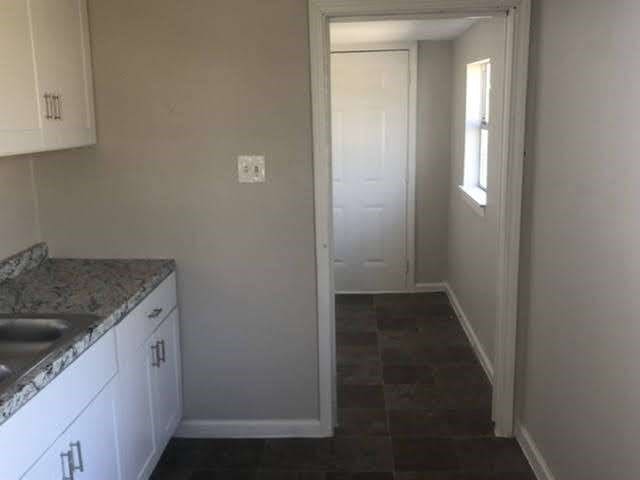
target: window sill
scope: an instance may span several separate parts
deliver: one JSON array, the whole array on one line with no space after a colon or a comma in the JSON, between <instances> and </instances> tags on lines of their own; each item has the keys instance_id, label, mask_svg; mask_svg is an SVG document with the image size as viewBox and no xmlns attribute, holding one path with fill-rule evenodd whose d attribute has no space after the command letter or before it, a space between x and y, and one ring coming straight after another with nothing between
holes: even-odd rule
<instances>
[{"instance_id":1,"label":"window sill","mask_svg":"<svg viewBox=\"0 0 640 480\"><path fill-rule=\"evenodd\" d=\"M462 193L463 198L467 203L474 211L474 212L483 217L484 218L487 201L487 195L485 191L477 187L473 187L461 185L460 184L459 189Z\"/></svg>"}]
</instances>

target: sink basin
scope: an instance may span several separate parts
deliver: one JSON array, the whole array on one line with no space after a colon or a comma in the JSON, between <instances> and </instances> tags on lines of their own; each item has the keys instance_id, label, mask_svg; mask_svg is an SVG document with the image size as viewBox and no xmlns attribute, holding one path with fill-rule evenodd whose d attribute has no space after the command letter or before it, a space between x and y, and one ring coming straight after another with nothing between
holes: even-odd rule
<instances>
[{"instance_id":1,"label":"sink basin","mask_svg":"<svg viewBox=\"0 0 640 480\"><path fill-rule=\"evenodd\" d=\"M0 395L17 381L29 374L39 366L48 361L60 351L73 344L78 335L90 328L100 317L89 314L48 314L23 312L14 314L8 313L0 313Z\"/></svg>"},{"instance_id":2,"label":"sink basin","mask_svg":"<svg viewBox=\"0 0 640 480\"><path fill-rule=\"evenodd\" d=\"M6 379L12 375L12 373L11 369L10 369L4 365L0 364L0 383L1 383Z\"/></svg>"},{"instance_id":3,"label":"sink basin","mask_svg":"<svg viewBox=\"0 0 640 480\"><path fill-rule=\"evenodd\" d=\"M70 323L66 320L50 318L21 318L17 319L0 319L0 342L25 343L50 343L59 339L70 328Z\"/></svg>"}]
</instances>

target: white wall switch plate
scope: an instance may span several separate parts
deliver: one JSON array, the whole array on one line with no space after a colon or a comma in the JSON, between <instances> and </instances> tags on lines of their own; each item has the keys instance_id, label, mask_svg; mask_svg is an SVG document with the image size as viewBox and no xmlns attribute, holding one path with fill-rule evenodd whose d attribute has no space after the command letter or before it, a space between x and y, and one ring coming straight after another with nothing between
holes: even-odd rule
<instances>
[{"instance_id":1,"label":"white wall switch plate","mask_svg":"<svg viewBox=\"0 0 640 480\"><path fill-rule=\"evenodd\" d=\"M242 155L238 157L238 179L239 183L264 183L266 178L265 167L265 156L258 156Z\"/></svg>"}]
</instances>

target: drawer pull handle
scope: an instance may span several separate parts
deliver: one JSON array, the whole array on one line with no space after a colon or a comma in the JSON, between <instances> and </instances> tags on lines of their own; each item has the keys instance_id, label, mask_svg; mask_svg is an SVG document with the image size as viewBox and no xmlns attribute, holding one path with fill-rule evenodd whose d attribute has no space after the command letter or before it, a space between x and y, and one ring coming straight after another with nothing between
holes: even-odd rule
<instances>
[{"instance_id":1,"label":"drawer pull handle","mask_svg":"<svg viewBox=\"0 0 640 480\"><path fill-rule=\"evenodd\" d=\"M155 308L152 312L148 314L148 318L152 319L155 318L156 318L162 313L163 309L164 308Z\"/></svg>"},{"instance_id":2,"label":"drawer pull handle","mask_svg":"<svg viewBox=\"0 0 640 480\"><path fill-rule=\"evenodd\" d=\"M77 467L75 463L76 462L72 462L73 468L73 470L79 470L80 472L84 472L83 456L82 455L81 445L80 441L76 441L78 442L70 443L70 448L71 448L70 452L72 453L74 448L78 449L77 450L78 458L78 462Z\"/></svg>"},{"instance_id":3,"label":"drawer pull handle","mask_svg":"<svg viewBox=\"0 0 640 480\"><path fill-rule=\"evenodd\" d=\"M62 480L74 480L74 468L72 456L72 451L68 451L60 454L61 460ZM68 466L65 470L65 463ZM68 476L66 471L68 470Z\"/></svg>"},{"instance_id":4,"label":"drawer pull handle","mask_svg":"<svg viewBox=\"0 0 640 480\"><path fill-rule=\"evenodd\" d=\"M48 92L44 94L45 106L45 112L46 110L45 118L48 120L53 118L51 112L51 104L50 100L51 96Z\"/></svg>"},{"instance_id":5,"label":"drawer pull handle","mask_svg":"<svg viewBox=\"0 0 640 480\"><path fill-rule=\"evenodd\" d=\"M160 353L159 357L159 361L166 363L166 358L165 341L163 340L161 340L157 343L159 343L159 349Z\"/></svg>"},{"instance_id":6,"label":"drawer pull handle","mask_svg":"<svg viewBox=\"0 0 640 480\"><path fill-rule=\"evenodd\" d=\"M61 98L58 94L53 96L54 102L54 119L58 120L62 119L61 112Z\"/></svg>"},{"instance_id":7,"label":"drawer pull handle","mask_svg":"<svg viewBox=\"0 0 640 480\"><path fill-rule=\"evenodd\" d=\"M160 367L159 346L159 342L156 342L156 344L151 346L152 354L152 366L155 367Z\"/></svg>"}]
</instances>

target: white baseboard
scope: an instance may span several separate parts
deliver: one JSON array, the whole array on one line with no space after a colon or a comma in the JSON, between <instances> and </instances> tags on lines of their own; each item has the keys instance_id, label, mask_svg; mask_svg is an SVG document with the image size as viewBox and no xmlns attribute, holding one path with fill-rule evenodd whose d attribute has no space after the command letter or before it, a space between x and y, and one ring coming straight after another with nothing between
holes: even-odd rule
<instances>
[{"instance_id":1,"label":"white baseboard","mask_svg":"<svg viewBox=\"0 0 640 480\"><path fill-rule=\"evenodd\" d=\"M388 294L426 293L439 292L446 292L446 284L441 282L436 282L434 283L416 283L415 286L402 290L391 290L369 291L362 291L358 290L350 291L337 291L334 293L341 295L365 295Z\"/></svg>"},{"instance_id":2,"label":"white baseboard","mask_svg":"<svg viewBox=\"0 0 640 480\"><path fill-rule=\"evenodd\" d=\"M532 468L538 480L555 480L555 478L533 439L527 429L523 426L518 424L515 429L516 438L524 454Z\"/></svg>"},{"instance_id":3,"label":"white baseboard","mask_svg":"<svg viewBox=\"0 0 640 480\"><path fill-rule=\"evenodd\" d=\"M333 434L324 427L319 420L183 420L174 436L182 438L288 438L311 437L329 437Z\"/></svg>"},{"instance_id":4,"label":"white baseboard","mask_svg":"<svg viewBox=\"0 0 640 480\"><path fill-rule=\"evenodd\" d=\"M433 293L440 292L446 292L447 288L445 283L441 282L436 282L432 283L416 283L414 291L417 292Z\"/></svg>"},{"instance_id":5,"label":"white baseboard","mask_svg":"<svg viewBox=\"0 0 640 480\"><path fill-rule=\"evenodd\" d=\"M493 364L491 360L484 349L475 332L457 297L449 284L445 282L445 290L452 306L475 352L477 357L487 376L492 385L493 383L494 373Z\"/></svg>"}]
</instances>

